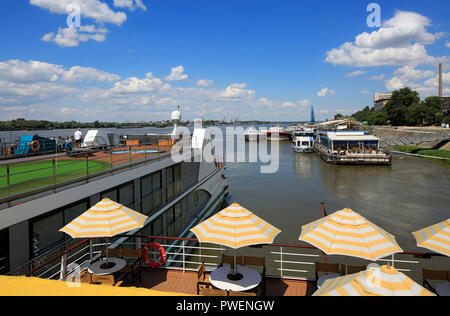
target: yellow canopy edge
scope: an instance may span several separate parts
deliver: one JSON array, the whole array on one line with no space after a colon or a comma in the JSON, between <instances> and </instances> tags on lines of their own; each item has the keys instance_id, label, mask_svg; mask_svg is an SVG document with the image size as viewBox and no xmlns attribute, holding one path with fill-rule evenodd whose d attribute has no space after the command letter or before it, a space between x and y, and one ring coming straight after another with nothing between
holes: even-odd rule
<instances>
[{"instance_id":1,"label":"yellow canopy edge","mask_svg":"<svg viewBox=\"0 0 450 316\"><path fill-rule=\"evenodd\" d=\"M17 277L9 276L0 276L0 296L190 296L186 294L156 291L142 288L130 287L117 287L96 285L84 284L78 284L61 281L41 279L32 277L27 277L21 276Z\"/></svg>"}]
</instances>

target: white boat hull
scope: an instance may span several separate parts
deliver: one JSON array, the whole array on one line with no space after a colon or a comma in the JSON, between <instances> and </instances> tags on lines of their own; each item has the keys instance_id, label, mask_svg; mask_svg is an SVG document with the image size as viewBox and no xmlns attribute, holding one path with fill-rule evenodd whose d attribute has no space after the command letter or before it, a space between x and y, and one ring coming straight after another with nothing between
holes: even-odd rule
<instances>
[{"instance_id":1,"label":"white boat hull","mask_svg":"<svg viewBox=\"0 0 450 316\"><path fill-rule=\"evenodd\" d=\"M309 148L297 147L293 147L293 151L299 153L311 153L315 150L313 148Z\"/></svg>"}]
</instances>

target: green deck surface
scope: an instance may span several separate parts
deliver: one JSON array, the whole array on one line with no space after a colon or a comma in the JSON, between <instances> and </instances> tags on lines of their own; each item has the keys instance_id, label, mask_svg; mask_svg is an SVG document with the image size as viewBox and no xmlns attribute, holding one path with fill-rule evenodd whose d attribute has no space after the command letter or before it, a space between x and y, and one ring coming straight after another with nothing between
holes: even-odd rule
<instances>
[{"instance_id":1,"label":"green deck surface","mask_svg":"<svg viewBox=\"0 0 450 316\"><path fill-rule=\"evenodd\" d=\"M52 160L48 160L32 162L27 162L10 165L10 185L11 195L17 194L51 185L55 182L56 184L66 181L86 176L86 160L82 159L74 159L70 160L62 159L55 162L55 176L53 180L53 164ZM8 196L7 179L7 166L0 166L0 197ZM89 160L89 174L91 175L104 170L109 169L110 165L101 161Z\"/></svg>"}]
</instances>

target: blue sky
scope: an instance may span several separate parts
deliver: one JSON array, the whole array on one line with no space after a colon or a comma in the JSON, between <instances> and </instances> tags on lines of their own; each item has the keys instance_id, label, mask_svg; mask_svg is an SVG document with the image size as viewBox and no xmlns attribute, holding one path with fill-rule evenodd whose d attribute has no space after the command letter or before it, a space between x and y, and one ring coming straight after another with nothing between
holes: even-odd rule
<instances>
[{"instance_id":1,"label":"blue sky","mask_svg":"<svg viewBox=\"0 0 450 316\"><path fill-rule=\"evenodd\" d=\"M437 94L437 62L444 63L445 93L450 95L450 28L448 16L450 5L449 1L380 1L382 26L378 28L368 28L366 7L372 1L338 1L212 0L2 0L0 4L0 98L1 120L14 118L92 121L130 121L167 119L173 109L180 104L185 120L200 117L214 119L307 120L310 106L314 105L318 119L332 118L337 112L348 114L373 103L373 93L387 91L409 86L420 92L422 97ZM66 21L67 15L66 6L70 3L79 4L81 9L81 28L68 28Z\"/></svg>"}]
</instances>

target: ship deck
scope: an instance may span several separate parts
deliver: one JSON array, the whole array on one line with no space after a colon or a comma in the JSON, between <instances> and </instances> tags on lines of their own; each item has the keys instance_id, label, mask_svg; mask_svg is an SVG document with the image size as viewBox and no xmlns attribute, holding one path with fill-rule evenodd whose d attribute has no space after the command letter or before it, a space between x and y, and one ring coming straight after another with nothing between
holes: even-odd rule
<instances>
[{"instance_id":1,"label":"ship deck","mask_svg":"<svg viewBox=\"0 0 450 316\"><path fill-rule=\"evenodd\" d=\"M0 199L2 202L23 197L44 191L49 190L79 181L85 180L107 172L113 172L119 170L125 166L129 166L161 157L170 151L171 147L167 143L163 145L145 145L122 147L115 147L107 150L91 151L81 151L73 155L57 154L23 157L8 160L0 161Z\"/></svg>"},{"instance_id":2,"label":"ship deck","mask_svg":"<svg viewBox=\"0 0 450 316\"><path fill-rule=\"evenodd\" d=\"M192 295L197 295L197 272L165 269L153 269L145 268L142 272L142 282L136 286L158 291L180 293ZM266 277L266 296L311 296L315 291L315 283L310 281Z\"/></svg>"}]
</instances>

